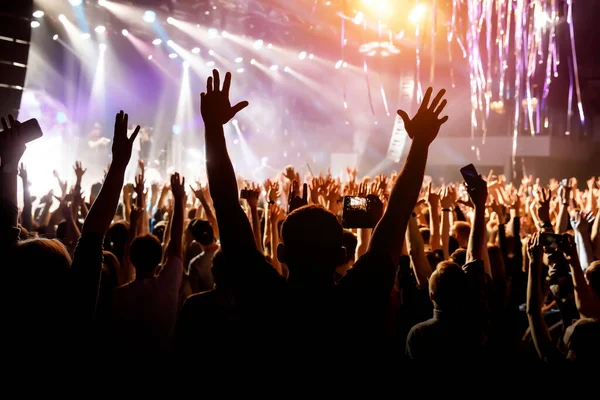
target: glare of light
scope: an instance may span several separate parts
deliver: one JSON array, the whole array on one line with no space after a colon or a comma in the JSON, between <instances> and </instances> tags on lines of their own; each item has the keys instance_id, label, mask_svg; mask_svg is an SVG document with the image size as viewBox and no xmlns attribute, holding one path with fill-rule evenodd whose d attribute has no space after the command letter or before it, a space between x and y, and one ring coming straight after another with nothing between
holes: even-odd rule
<instances>
[{"instance_id":1,"label":"glare of light","mask_svg":"<svg viewBox=\"0 0 600 400\"><path fill-rule=\"evenodd\" d=\"M426 12L426 8L424 4L420 3L413 8L413 9L409 15L409 20L414 23L416 23L420 22L423 18Z\"/></svg>"},{"instance_id":2,"label":"glare of light","mask_svg":"<svg viewBox=\"0 0 600 400\"><path fill-rule=\"evenodd\" d=\"M311 60L314 59L314 54L310 53L312 54L309 54L308 58Z\"/></svg>"},{"instance_id":3,"label":"glare of light","mask_svg":"<svg viewBox=\"0 0 600 400\"><path fill-rule=\"evenodd\" d=\"M185 68L189 68L190 65L188 61L184 61L183 63L183 67Z\"/></svg>"},{"instance_id":4,"label":"glare of light","mask_svg":"<svg viewBox=\"0 0 600 400\"><path fill-rule=\"evenodd\" d=\"M167 46L172 47L173 47L174 43L172 40L168 40L167 42Z\"/></svg>"},{"instance_id":5,"label":"glare of light","mask_svg":"<svg viewBox=\"0 0 600 400\"><path fill-rule=\"evenodd\" d=\"M55 41L58 40L59 37L58 34L54 34L56 35L53 35L52 39Z\"/></svg>"},{"instance_id":6,"label":"glare of light","mask_svg":"<svg viewBox=\"0 0 600 400\"><path fill-rule=\"evenodd\" d=\"M209 30L208 28L208 34L209 38L216 38L218 35L218 30L214 28L210 28Z\"/></svg>"},{"instance_id":7,"label":"glare of light","mask_svg":"<svg viewBox=\"0 0 600 400\"><path fill-rule=\"evenodd\" d=\"M170 53L168 56L169 58L174 59L178 57L179 56L175 53Z\"/></svg>"},{"instance_id":8,"label":"glare of light","mask_svg":"<svg viewBox=\"0 0 600 400\"><path fill-rule=\"evenodd\" d=\"M253 44L253 48L257 50L261 49L262 48L264 43L262 39L257 39Z\"/></svg>"},{"instance_id":9,"label":"glare of light","mask_svg":"<svg viewBox=\"0 0 600 400\"><path fill-rule=\"evenodd\" d=\"M123 36L128 36L129 33L127 29L123 29L121 33L122 33Z\"/></svg>"},{"instance_id":10,"label":"glare of light","mask_svg":"<svg viewBox=\"0 0 600 400\"><path fill-rule=\"evenodd\" d=\"M244 68L239 68L238 67L237 72L240 73L244 72Z\"/></svg>"},{"instance_id":11,"label":"glare of light","mask_svg":"<svg viewBox=\"0 0 600 400\"><path fill-rule=\"evenodd\" d=\"M40 10L38 10L33 13L33 17L38 18L42 18L44 16L44 12Z\"/></svg>"},{"instance_id":12,"label":"glare of light","mask_svg":"<svg viewBox=\"0 0 600 400\"><path fill-rule=\"evenodd\" d=\"M233 60L237 63L241 63L243 60L243 58L242 57L238 57Z\"/></svg>"},{"instance_id":13,"label":"glare of light","mask_svg":"<svg viewBox=\"0 0 600 400\"><path fill-rule=\"evenodd\" d=\"M379 14L383 14L391 12L390 11L390 0L363 0L363 4L364 3L372 10Z\"/></svg>"},{"instance_id":14,"label":"glare of light","mask_svg":"<svg viewBox=\"0 0 600 400\"><path fill-rule=\"evenodd\" d=\"M222 31L221 34L222 37L225 38L229 37L230 36L228 32L224 31Z\"/></svg>"},{"instance_id":15,"label":"glare of light","mask_svg":"<svg viewBox=\"0 0 600 400\"><path fill-rule=\"evenodd\" d=\"M301 61L302 60L306 59L307 55L307 52L305 51L303 51L299 53L298 57Z\"/></svg>"},{"instance_id":16,"label":"glare of light","mask_svg":"<svg viewBox=\"0 0 600 400\"><path fill-rule=\"evenodd\" d=\"M211 49L212 50L209 50L208 54L212 56L214 56L215 52Z\"/></svg>"},{"instance_id":17,"label":"glare of light","mask_svg":"<svg viewBox=\"0 0 600 400\"><path fill-rule=\"evenodd\" d=\"M168 24L173 24L175 21L175 19L171 17L168 17L166 21L167 21Z\"/></svg>"},{"instance_id":18,"label":"glare of light","mask_svg":"<svg viewBox=\"0 0 600 400\"><path fill-rule=\"evenodd\" d=\"M289 73L291 71L290 67L287 66L284 68L284 72Z\"/></svg>"},{"instance_id":19,"label":"glare of light","mask_svg":"<svg viewBox=\"0 0 600 400\"><path fill-rule=\"evenodd\" d=\"M30 25L32 28L36 28L40 26L40 23L37 21L32 21L30 24Z\"/></svg>"},{"instance_id":20,"label":"glare of light","mask_svg":"<svg viewBox=\"0 0 600 400\"><path fill-rule=\"evenodd\" d=\"M343 62L342 66L345 68L346 68L348 64L346 63L348 62Z\"/></svg>"},{"instance_id":21,"label":"glare of light","mask_svg":"<svg viewBox=\"0 0 600 400\"><path fill-rule=\"evenodd\" d=\"M275 71L277 71L279 68L279 66L277 65L271 65L270 70Z\"/></svg>"},{"instance_id":22,"label":"glare of light","mask_svg":"<svg viewBox=\"0 0 600 400\"><path fill-rule=\"evenodd\" d=\"M233 142L234 145L236 145L240 142L239 141L238 139L234 139Z\"/></svg>"},{"instance_id":23,"label":"glare of light","mask_svg":"<svg viewBox=\"0 0 600 400\"><path fill-rule=\"evenodd\" d=\"M152 60L153 56L152 55L148 55L147 59L150 60Z\"/></svg>"},{"instance_id":24,"label":"glare of light","mask_svg":"<svg viewBox=\"0 0 600 400\"><path fill-rule=\"evenodd\" d=\"M101 25L100 25L96 27L95 30L96 33L104 33L106 30L105 26Z\"/></svg>"},{"instance_id":25,"label":"glare of light","mask_svg":"<svg viewBox=\"0 0 600 400\"><path fill-rule=\"evenodd\" d=\"M143 20L148 23L153 23L156 19L156 14L154 11L150 10L146 10L143 14Z\"/></svg>"},{"instance_id":26,"label":"glare of light","mask_svg":"<svg viewBox=\"0 0 600 400\"><path fill-rule=\"evenodd\" d=\"M256 62L255 59L251 59L250 62L251 65L255 65Z\"/></svg>"},{"instance_id":27,"label":"glare of light","mask_svg":"<svg viewBox=\"0 0 600 400\"><path fill-rule=\"evenodd\" d=\"M105 0L98 0L98 5L102 7L107 6L107 1Z\"/></svg>"},{"instance_id":28,"label":"glare of light","mask_svg":"<svg viewBox=\"0 0 600 400\"><path fill-rule=\"evenodd\" d=\"M357 12L354 18L353 17L353 22L356 24L361 24L363 22L364 18L364 14L361 12Z\"/></svg>"},{"instance_id":29,"label":"glare of light","mask_svg":"<svg viewBox=\"0 0 600 400\"><path fill-rule=\"evenodd\" d=\"M76 7L82 4L82 0L69 0L69 3L74 7Z\"/></svg>"},{"instance_id":30,"label":"glare of light","mask_svg":"<svg viewBox=\"0 0 600 400\"><path fill-rule=\"evenodd\" d=\"M60 14L58 17L58 18L61 23L65 23L67 20L66 16L64 14Z\"/></svg>"},{"instance_id":31,"label":"glare of light","mask_svg":"<svg viewBox=\"0 0 600 400\"><path fill-rule=\"evenodd\" d=\"M335 65L335 69L337 69L341 68L343 64L343 60L338 60Z\"/></svg>"},{"instance_id":32,"label":"glare of light","mask_svg":"<svg viewBox=\"0 0 600 400\"><path fill-rule=\"evenodd\" d=\"M65 113L61 111L60 111L56 113L56 120L59 124L63 124L67 122L67 117Z\"/></svg>"},{"instance_id":33,"label":"glare of light","mask_svg":"<svg viewBox=\"0 0 600 400\"><path fill-rule=\"evenodd\" d=\"M267 48L272 49L273 46L272 43L269 43L267 46Z\"/></svg>"},{"instance_id":34,"label":"glare of light","mask_svg":"<svg viewBox=\"0 0 600 400\"><path fill-rule=\"evenodd\" d=\"M213 61L208 61L206 64L207 67L211 67L215 65L215 62Z\"/></svg>"},{"instance_id":35,"label":"glare of light","mask_svg":"<svg viewBox=\"0 0 600 400\"><path fill-rule=\"evenodd\" d=\"M158 38L156 40L155 38L152 42L153 45L160 45L162 42L162 40Z\"/></svg>"},{"instance_id":36,"label":"glare of light","mask_svg":"<svg viewBox=\"0 0 600 400\"><path fill-rule=\"evenodd\" d=\"M105 51L106 49L106 44L104 43L100 43L99 46L100 51Z\"/></svg>"},{"instance_id":37,"label":"glare of light","mask_svg":"<svg viewBox=\"0 0 600 400\"><path fill-rule=\"evenodd\" d=\"M86 32L87 33L82 33L81 36L82 39L88 39L90 38L90 34Z\"/></svg>"},{"instance_id":38,"label":"glare of light","mask_svg":"<svg viewBox=\"0 0 600 400\"><path fill-rule=\"evenodd\" d=\"M178 135L181 133L181 126L177 124L175 124L172 126L172 130L173 134Z\"/></svg>"},{"instance_id":39,"label":"glare of light","mask_svg":"<svg viewBox=\"0 0 600 400\"><path fill-rule=\"evenodd\" d=\"M196 54L200 53L200 48L196 47L195 47L190 51L194 54Z\"/></svg>"}]
</instances>

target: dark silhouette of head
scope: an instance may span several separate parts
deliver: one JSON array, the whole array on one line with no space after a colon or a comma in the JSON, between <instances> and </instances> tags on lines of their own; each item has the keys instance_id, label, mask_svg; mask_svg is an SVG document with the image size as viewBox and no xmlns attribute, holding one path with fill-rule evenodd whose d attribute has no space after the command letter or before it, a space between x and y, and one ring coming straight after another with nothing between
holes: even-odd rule
<instances>
[{"instance_id":1,"label":"dark silhouette of head","mask_svg":"<svg viewBox=\"0 0 600 400\"><path fill-rule=\"evenodd\" d=\"M585 271L585 277L588 284L592 290L596 298L600 300L600 261L593 261Z\"/></svg>"},{"instance_id":2,"label":"dark silhouette of head","mask_svg":"<svg viewBox=\"0 0 600 400\"><path fill-rule=\"evenodd\" d=\"M145 278L153 275L156 268L160 263L162 258L162 249L161 242L154 235L146 234L135 238L132 243L130 249L130 258L132 263L136 270L136 277L141 278Z\"/></svg>"},{"instance_id":3,"label":"dark silhouette of head","mask_svg":"<svg viewBox=\"0 0 600 400\"><path fill-rule=\"evenodd\" d=\"M154 225L152 232L152 234L158 238L161 242L163 241L167 223L165 221L161 221Z\"/></svg>"},{"instance_id":4,"label":"dark silhouette of head","mask_svg":"<svg viewBox=\"0 0 600 400\"><path fill-rule=\"evenodd\" d=\"M188 228L194 240L204 247L213 244L215 241L214 231L211 225L208 221L200 219L194 219L189 223Z\"/></svg>"},{"instance_id":5,"label":"dark silhouette of head","mask_svg":"<svg viewBox=\"0 0 600 400\"><path fill-rule=\"evenodd\" d=\"M59 240L43 239L32 239L19 242L13 250L13 258L19 262L17 274L21 279L14 282L20 282L28 287L37 294L47 294L52 291L59 290L65 282L67 272L71 264L71 258L65 246Z\"/></svg>"},{"instance_id":6,"label":"dark silhouette of head","mask_svg":"<svg viewBox=\"0 0 600 400\"><path fill-rule=\"evenodd\" d=\"M425 245L429 245L430 244L430 240L431 232L429 228L427 228L423 227L419 229L421 235L424 243Z\"/></svg>"},{"instance_id":7,"label":"dark silhouette of head","mask_svg":"<svg viewBox=\"0 0 600 400\"><path fill-rule=\"evenodd\" d=\"M429 291L430 297L436 309L444 311L455 312L463 311L466 300L466 295L468 288L468 277L459 265L450 261L443 261L437 265L436 269L431 276L429 282Z\"/></svg>"},{"instance_id":8,"label":"dark silhouette of head","mask_svg":"<svg viewBox=\"0 0 600 400\"><path fill-rule=\"evenodd\" d=\"M466 264L466 255L467 251L463 248L458 249L452 253L450 257L453 262L461 266Z\"/></svg>"},{"instance_id":9,"label":"dark silhouette of head","mask_svg":"<svg viewBox=\"0 0 600 400\"><path fill-rule=\"evenodd\" d=\"M355 234L348 230L343 230L343 245L346 250L346 255L344 263L346 264L355 261L356 248L358 243L357 238Z\"/></svg>"},{"instance_id":10,"label":"dark silhouette of head","mask_svg":"<svg viewBox=\"0 0 600 400\"><path fill-rule=\"evenodd\" d=\"M234 286L235 272L227 268L226 263L226 259L222 251L220 249L215 252L212 261L212 266L211 270L213 277L217 290L221 290Z\"/></svg>"},{"instance_id":11,"label":"dark silhouette of head","mask_svg":"<svg viewBox=\"0 0 600 400\"><path fill-rule=\"evenodd\" d=\"M600 336L600 322L598 319L582 318L578 320L565 331L564 341L568 349L568 359L582 365L595 365L600 357L600 342L598 339Z\"/></svg>"},{"instance_id":12,"label":"dark silhouette of head","mask_svg":"<svg viewBox=\"0 0 600 400\"><path fill-rule=\"evenodd\" d=\"M303 280L318 286L327 283L333 283L334 273L336 267L342 264L346 257L346 253L343 244L343 229L336 216L321 206L311 205L299 208L288 215L282 226L282 241L277 248L277 256L280 262L284 263L288 266L290 273L290 280Z\"/></svg>"}]
</instances>

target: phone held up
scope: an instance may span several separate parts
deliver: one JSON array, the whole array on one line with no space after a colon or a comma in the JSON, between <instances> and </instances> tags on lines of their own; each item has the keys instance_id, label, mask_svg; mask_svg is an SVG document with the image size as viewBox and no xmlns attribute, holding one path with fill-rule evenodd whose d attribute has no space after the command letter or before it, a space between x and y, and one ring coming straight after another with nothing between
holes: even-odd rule
<instances>
[{"instance_id":1,"label":"phone held up","mask_svg":"<svg viewBox=\"0 0 600 400\"><path fill-rule=\"evenodd\" d=\"M343 200L343 205L342 224L344 228L351 229L355 229L359 228L363 229L374 228L379 219L381 201L375 196L360 197L352 196L345 196Z\"/></svg>"},{"instance_id":2,"label":"phone held up","mask_svg":"<svg viewBox=\"0 0 600 400\"><path fill-rule=\"evenodd\" d=\"M24 143L28 143L37 139L43 136L42 130L36 118L34 118L21 123L21 137ZM1 134L0 139L1 141Z\"/></svg>"},{"instance_id":3,"label":"phone held up","mask_svg":"<svg viewBox=\"0 0 600 400\"><path fill-rule=\"evenodd\" d=\"M478 173L473 164L468 164L468 165L460 169L460 172L468 188L469 187L474 187L480 180L481 179Z\"/></svg>"}]
</instances>

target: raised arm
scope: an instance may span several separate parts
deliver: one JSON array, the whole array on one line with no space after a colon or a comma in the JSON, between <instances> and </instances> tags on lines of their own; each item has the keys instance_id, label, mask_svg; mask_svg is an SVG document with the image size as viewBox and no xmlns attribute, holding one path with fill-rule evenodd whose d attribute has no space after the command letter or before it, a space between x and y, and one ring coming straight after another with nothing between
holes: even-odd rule
<instances>
[{"instance_id":1,"label":"raised arm","mask_svg":"<svg viewBox=\"0 0 600 400\"><path fill-rule=\"evenodd\" d=\"M261 192L259 187L253 185L252 187L246 190L246 201L248 204L250 211L252 228L257 248L263 254L262 235L261 226L259 218L258 209L258 202Z\"/></svg>"},{"instance_id":2,"label":"raised arm","mask_svg":"<svg viewBox=\"0 0 600 400\"><path fill-rule=\"evenodd\" d=\"M476 259L484 261L484 269L487 274L491 276L491 269L487 253L486 234L485 214L487 195L487 184L480 176L478 181L473 185L467 188L471 200L474 205L474 215L473 226L471 230L467 250L466 262L470 262Z\"/></svg>"},{"instance_id":3,"label":"raised arm","mask_svg":"<svg viewBox=\"0 0 600 400\"><path fill-rule=\"evenodd\" d=\"M414 270L416 281L419 288L423 290L428 288L428 280L433 271L425 254L423 238L419 230L415 214L415 216L410 218L406 235L408 246L408 250Z\"/></svg>"},{"instance_id":4,"label":"raised arm","mask_svg":"<svg viewBox=\"0 0 600 400\"><path fill-rule=\"evenodd\" d=\"M227 150L223 127L228 122L249 103L244 101L232 106L229 100L229 91L231 80L231 74L227 72L222 89L218 70L213 70L213 76L207 79L207 91L201 94L201 112L205 125L206 161L206 166L211 196L213 200L219 228L222 250L233 254L240 251L256 249L252 228L238 201L238 190L236 176L230 159Z\"/></svg>"},{"instance_id":5,"label":"raised arm","mask_svg":"<svg viewBox=\"0 0 600 400\"><path fill-rule=\"evenodd\" d=\"M594 257L589 232L590 221L593 217L592 213L586 213L583 211L579 211L572 216L571 220L571 224L574 230L574 239L576 246L579 259L581 263L581 267L585 269L594 261Z\"/></svg>"},{"instance_id":6,"label":"raised arm","mask_svg":"<svg viewBox=\"0 0 600 400\"><path fill-rule=\"evenodd\" d=\"M441 195L440 202L442 210L441 229L441 242L444 259L446 260L450 258L449 250L450 232L450 218L454 205L456 195L455 194L455 189L451 186L447 186L443 191Z\"/></svg>"},{"instance_id":7,"label":"raised arm","mask_svg":"<svg viewBox=\"0 0 600 400\"><path fill-rule=\"evenodd\" d=\"M167 258L172 257L176 257L182 260L182 239L183 235L184 213L185 201L186 197L185 190L185 177L180 177L178 173L176 173L171 176L171 188L174 199L174 206L173 215L171 221L171 227L168 246L166 250Z\"/></svg>"},{"instance_id":8,"label":"raised arm","mask_svg":"<svg viewBox=\"0 0 600 400\"><path fill-rule=\"evenodd\" d=\"M434 192L432 188L432 183L430 183L427 188L427 204L429 208L429 212L430 238L430 245L432 250L436 250L441 249L440 236L440 219L439 210L441 191Z\"/></svg>"},{"instance_id":9,"label":"raised arm","mask_svg":"<svg viewBox=\"0 0 600 400\"><path fill-rule=\"evenodd\" d=\"M569 262L574 288L576 306L582 318L600 318L600 300L595 298L585 278L579 259L575 243L572 237L568 235L563 235L567 238L565 251L570 258Z\"/></svg>"},{"instance_id":10,"label":"raised arm","mask_svg":"<svg viewBox=\"0 0 600 400\"><path fill-rule=\"evenodd\" d=\"M21 215L21 225L29 231L31 230L33 225L32 206L32 201L29 189L28 175L25 167L22 162L19 169L19 175L22 179L23 195L23 200L24 204L23 209Z\"/></svg>"},{"instance_id":11,"label":"raised arm","mask_svg":"<svg viewBox=\"0 0 600 400\"><path fill-rule=\"evenodd\" d=\"M442 124L446 122L449 117L438 118L446 105L446 100L441 101L446 90L441 90L429 105L432 92L432 88L428 88L422 103L416 115L411 119L405 111L399 109L398 114L403 120L407 133L413 140L403 169L392 188L389 200L388 206L381 219L375 228L370 242L368 252L375 252L388 255L393 265L399 265L406 230L413 208L417 201L423 179L429 146L436 137Z\"/></svg>"},{"instance_id":12,"label":"raised arm","mask_svg":"<svg viewBox=\"0 0 600 400\"><path fill-rule=\"evenodd\" d=\"M210 195L210 191L207 185L203 186L198 182L197 183L198 189L194 189L190 184L190 188L193 192L196 197L200 202L204 211L206 216L206 220L210 223L212 227L214 232L215 238L219 238L219 234L218 225L215 214L213 210L212 200Z\"/></svg>"}]
</instances>

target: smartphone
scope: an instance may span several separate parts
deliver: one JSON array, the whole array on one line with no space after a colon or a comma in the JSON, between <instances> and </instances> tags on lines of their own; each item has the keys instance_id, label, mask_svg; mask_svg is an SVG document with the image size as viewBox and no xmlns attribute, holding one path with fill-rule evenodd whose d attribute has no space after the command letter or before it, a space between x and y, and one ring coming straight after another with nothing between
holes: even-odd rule
<instances>
[{"instance_id":1,"label":"smartphone","mask_svg":"<svg viewBox=\"0 0 600 400\"><path fill-rule=\"evenodd\" d=\"M481 179L478 173L473 164L470 164L460 169L460 172L467 186L470 187L476 186L476 185L480 180Z\"/></svg>"},{"instance_id":2,"label":"smartphone","mask_svg":"<svg viewBox=\"0 0 600 400\"><path fill-rule=\"evenodd\" d=\"M361 228L373 228L377 222L374 214L373 199L368 197L344 196L343 203L342 224L344 228L352 229Z\"/></svg>"},{"instance_id":3,"label":"smartphone","mask_svg":"<svg viewBox=\"0 0 600 400\"><path fill-rule=\"evenodd\" d=\"M43 133L37 119L34 118L21 123L21 136L24 142L24 143L28 143L42 137Z\"/></svg>"},{"instance_id":4,"label":"smartphone","mask_svg":"<svg viewBox=\"0 0 600 400\"><path fill-rule=\"evenodd\" d=\"M542 233L540 236L540 244L547 250L553 251L559 248L563 245L564 239L563 235L551 233Z\"/></svg>"}]
</instances>

